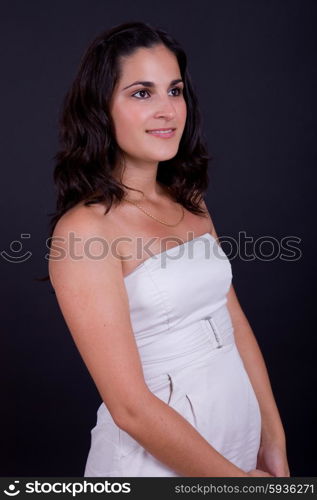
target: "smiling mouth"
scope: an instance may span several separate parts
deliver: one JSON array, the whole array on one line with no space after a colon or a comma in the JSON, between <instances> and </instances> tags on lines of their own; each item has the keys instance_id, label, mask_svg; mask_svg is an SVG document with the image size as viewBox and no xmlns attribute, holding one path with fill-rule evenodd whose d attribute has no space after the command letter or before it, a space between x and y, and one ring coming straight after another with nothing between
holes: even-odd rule
<instances>
[{"instance_id":1,"label":"smiling mouth","mask_svg":"<svg viewBox=\"0 0 317 500\"><path fill-rule=\"evenodd\" d=\"M177 129L175 128L171 128L167 129L160 129L146 130L147 133L153 134L157 134L168 135L172 133Z\"/></svg>"}]
</instances>

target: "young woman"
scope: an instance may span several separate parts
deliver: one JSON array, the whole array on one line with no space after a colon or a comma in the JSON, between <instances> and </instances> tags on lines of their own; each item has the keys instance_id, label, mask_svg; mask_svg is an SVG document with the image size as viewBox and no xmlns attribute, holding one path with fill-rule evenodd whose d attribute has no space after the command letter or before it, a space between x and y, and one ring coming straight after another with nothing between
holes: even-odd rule
<instances>
[{"instance_id":1,"label":"young woman","mask_svg":"<svg viewBox=\"0 0 317 500\"><path fill-rule=\"evenodd\" d=\"M62 150L58 153L54 177L58 188L57 210L52 222L52 242L49 265L49 276L65 321L102 398L95 427L91 430L91 445L84 472L84 476L289 476L284 431L272 392L264 361L250 326L240 306L231 283L232 275L230 262L217 242L217 235L203 197L208 185L207 169L208 157L202 136L198 105L186 64L186 55L178 43L164 31L139 22L117 26L97 37L84 54L78 73L65 99L61 125Z\"/></svg>"}]
</instances>

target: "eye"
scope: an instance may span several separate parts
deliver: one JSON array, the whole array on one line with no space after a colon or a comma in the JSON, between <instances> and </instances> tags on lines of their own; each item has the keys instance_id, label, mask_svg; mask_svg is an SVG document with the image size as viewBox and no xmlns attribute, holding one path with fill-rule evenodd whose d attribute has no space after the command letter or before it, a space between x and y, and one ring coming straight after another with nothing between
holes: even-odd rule
<instances>
[{"instance_id":1,"label":"eye","mask_svg":"<svg viewBox=\"0 0 317 500\"><path fill-rule=\"evenodd\" d=\"M174 90L178 91L176 95L174 96L176 97L182 95L183 91L184 90L180 87L173 87L175 88L171 89L173 91Z\"/></svg>"},{"instance_id":2,"label":"eye","mask_svg":"<svg viewBox=\"0 0 317 500\"><path fill-rule=\"evenodd\" d=\"M135 97L138 99L141 99L138 97L136 97L137 95L138 94L145 92L149 93L149 91L145 89L142 89L136 92L137 93L132 94L132 97ZM142 97L141 98L142 100Z\"/></svg>"},{"instance_id":3,"label":"eye","mask_svg":"<svg viewBox=\"0 0 317 500\"><path fill-rule=\"evenodd\" d=\"M142 89L132 94L132 97L134 97L138 99L144 100L144 97L141 96L141 93L145 93L150 94L150 90L148 89ZM172 91L177 91L176 96L174 93L173 97L177 97L181 95L182 95L183 91L184 90L180 87L175 87L170 90ZM140 96L141 97L137 97L138 93Z\"/></svg>"}]
</instances>

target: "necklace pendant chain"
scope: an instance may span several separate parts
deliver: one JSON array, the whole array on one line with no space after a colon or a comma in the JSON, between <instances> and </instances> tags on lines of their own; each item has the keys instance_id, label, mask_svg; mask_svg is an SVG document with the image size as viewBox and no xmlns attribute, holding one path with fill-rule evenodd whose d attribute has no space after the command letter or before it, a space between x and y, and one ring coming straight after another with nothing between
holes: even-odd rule
<instances>
[{"instance_id":1,"label":"necklace pendant chain","mask_svg":"<svg viewBox=\"0 0 317 500\"><path fill-rule=\"evenodd\" d=\"M135 202L130 200L126 200L128 199L124 200L130 203L131 203L137 207L144 213L148 216L157 221L165 225L170 227L174 227L176 226L183 220L185 213L183 206L181 205L182 212L181 219L175 224L170 224L160 219L155 217Z\"/></svg>"}]
</instances>

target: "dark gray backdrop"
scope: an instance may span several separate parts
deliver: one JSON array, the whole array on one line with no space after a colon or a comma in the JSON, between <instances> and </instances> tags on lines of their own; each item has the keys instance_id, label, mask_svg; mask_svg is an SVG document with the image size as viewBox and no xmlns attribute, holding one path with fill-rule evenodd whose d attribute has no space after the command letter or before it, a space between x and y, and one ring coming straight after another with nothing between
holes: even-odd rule
<instances>
[{"instance_id":1,"label":"dark gray backdrop","mask_svg":"<svg viewBox=\"0 0 317 500\"><path fill-rule=\"evenodd\" d=\"M215 157L210 166L211 183L206 200L219 234L236 238L241 231L254 238L269 235L279 240L290 235L298 238L301 255L296 261L282 259L245 261L240 257L232 258L235 289L263 352L287 436L289 462L292 476L316 476L316 413L315 409L316 373L316 259L314 197L316 189L316 10L316 0L208 0L161 2L108 0L41 2L3 1L1 11L1 48L2 186L0 199L2 224L0 265L1 275L1 365L2 373L1 476L82 476L90 442L90 430L94 425L100 398L68 332L49 283L38 283L33 278L47 274L45 239L48 235L48 214L54 210L55 195L52 178L53 160L57 145L57 115L64 95L75 74L83 50L99 31L123 22L141 20L165 28L182 43L189 57L189 65L201 105L209 151Z\"/></svg>"}]
</instances>

